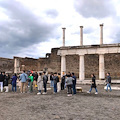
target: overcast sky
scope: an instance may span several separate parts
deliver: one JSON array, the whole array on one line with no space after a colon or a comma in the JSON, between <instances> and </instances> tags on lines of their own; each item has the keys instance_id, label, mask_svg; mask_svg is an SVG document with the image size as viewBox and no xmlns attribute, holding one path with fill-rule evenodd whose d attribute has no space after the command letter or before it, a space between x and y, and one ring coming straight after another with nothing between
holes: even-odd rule
<instances>
[{"instance_id":1,"label":"overcast sky","mask_svg":"<svg viewBox=\"0 0 120 120\"><path fill-rule=\"evenodd\" d=\"M120 43L120 0L0 0L0 57L13 58L13 56L26 57L31 57L35 58L44 57L46 53L50 53L52 48L58 47L62 46L62 27L66 27L66 46L78 46L80 43L80 30L79 26L84 26L83 31L83 45L98 44L100 43L100 29L99 24L104 23L104 44L115 43Z\"/></svg>"}]
</instances>

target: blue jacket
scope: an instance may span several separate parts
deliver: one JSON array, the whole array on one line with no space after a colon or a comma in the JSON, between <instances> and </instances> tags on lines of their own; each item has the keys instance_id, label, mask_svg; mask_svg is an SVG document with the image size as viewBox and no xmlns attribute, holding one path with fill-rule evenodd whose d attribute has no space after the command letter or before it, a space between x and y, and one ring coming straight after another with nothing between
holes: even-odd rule
<instances>
[{"instance_id":1,"label":"blue jacket","mask_svg":"<svg viewBox=\"0 0 120 120\"><path fill-rule=\"evenodd\" d=\"M20 76L21 83L22 82L26 82L28 78L27 74L26 73L22 73Z\"/></svg>"},{"instance_id":2,"label":"blue jacket","mask_svg":"<svg viewBox=\"0 0 120 120\"><path fill-rule=\"evenodd\" d=\"M12 84L16 84L17 78L17 76L14 76L10 79L12 79Z\"/></svg>"}]
</instances>

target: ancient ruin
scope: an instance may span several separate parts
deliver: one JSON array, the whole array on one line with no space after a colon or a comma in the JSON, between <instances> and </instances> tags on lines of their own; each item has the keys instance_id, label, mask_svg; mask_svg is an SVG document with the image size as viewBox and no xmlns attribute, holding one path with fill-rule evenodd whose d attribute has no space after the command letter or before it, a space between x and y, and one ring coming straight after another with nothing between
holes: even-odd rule
<instances>
[{"instance_id":1,"label":"ancient ruin","mask_svg":"<svg viewBox=\"0 0 120 120\"><path fill-rule=\"evenodd\" d=\"M67 28L62 28L63 30L63 45L59 48L53 48L51 49L51 53L47 53L46 56L47 57L37 59L31 58L25 58L15 57L12 59L0 58L1 63L0 61L1 68L0 66L1 71L6 71L12 73L18 73L24 70L43 71L43 69L47 69L49 73L52 72L56 72L56 71L62 74L64 73L62 72L75 72L76 76L80 79L78 80L84 80L90 78L91 73L93 73L96 75L97 79L101 79L99 80L105 79L105 74L108 72L110 72L113 79L117 79L120 78L120 44L103 44L103 24L100 24L100 44L96 45L83 45L83 26L80 26L80 45L78 46L65 46L65 29Z\"/></svg>"}]
</instances>

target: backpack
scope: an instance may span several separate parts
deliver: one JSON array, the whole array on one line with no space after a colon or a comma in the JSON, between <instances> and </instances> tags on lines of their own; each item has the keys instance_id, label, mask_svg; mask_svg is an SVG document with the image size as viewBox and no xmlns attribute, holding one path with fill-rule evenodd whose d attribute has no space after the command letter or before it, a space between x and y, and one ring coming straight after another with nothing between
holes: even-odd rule
<instances>
[{"instance_id":1,"label":"backpack","mask_svg":"<svg viewBox=\"0 0 120 120\"><path fill-rule=\"evenodd\" d=\"M48 76L46 74L46 79L48 82Z\"/></svg>"}]
</instances>

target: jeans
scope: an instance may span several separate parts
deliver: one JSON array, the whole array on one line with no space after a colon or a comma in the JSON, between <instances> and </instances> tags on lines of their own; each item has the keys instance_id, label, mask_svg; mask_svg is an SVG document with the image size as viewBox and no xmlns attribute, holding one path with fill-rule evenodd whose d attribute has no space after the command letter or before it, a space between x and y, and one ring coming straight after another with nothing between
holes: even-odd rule
<instances>
[{"instance_id":1,"label":"jeans","mask_svg":"<svg viewBox=\"0 0 120 120\"><path fill-rule=\"evenodd\" d=\"M43 84L44 86L44 92L47 92L46 85L47 87L47 83L44 82Z\"/></svg>"},{"instance_id":2,"label":"jeans","mask_svg":"<svg viewBox=\"0 0 120 120\"><path fill-rule=\"evenodd\" d=\"M109 82L107 85L106 91L108 91L108 86L110 88L110 92L111 90L112 92L111 85Z\"/></svg>"},{"instance_id":3,"label":"jeans","mask_svg":"<svg viewBox=\"0 0 120 120\"><path fill-rule=\"evenodd\" d=\"M67 85L68 90L68 94L72 94L72 85Z\"/></svg>"},{"instance_id":4,"label":"jeans","mask_svg":"<svg viewBox=\"0 0 120 120\"><path fill-rule=\"evenodd\" d=\"M54 87L54 81L52 79L51 82L50 87Z\"/></svg>"},{"instance_id":5,"label":"jeans","mask_svg":"<svg viewBox=\"0 0 120 120\"><path fill-rule=\"evenodd\" d=\"M3 82L0 82L1 88L1 92L3 92Z\"/></svg>"},{"instance_id":6,"label":"jeans","mask_svg":"<svg viewBox=\"0 0 120 120\"><path fill-rule=\"evenodd\" d=\"M54 84L54 92L57 93L57 84Z\"/></svg>"},{"instance_id":7,"label":"jeans","mask_svg":"<svg viewBox=\"0 0 120 120\"><path fill-rule=\"evenodd\" d=\"M14 90L16 93L17 88L16 87L16 83L12 83L12 90L14 93ZM13 89L15 88L15 90Z\"/></svg>"},{"instance_id":8,"label":"jeans","mask_svg":"<svg viewBox=\"0 0 120 120\"><path fill-rule=\"evenodd\" d=\"M92 86L89 91L90 93L92 90ZM96 92L98 92L97 88L95 88Z\"/></svg>"},{"instance_id":9,"label":"jeans","mask_svg":"<svg viewBox=\"0 0 120 120\"><path fill-rule=\"evenodd\" d=\"M76 86L77 85L73 84L73 94L76 94Z\"/></svg>"}]
</instances>

